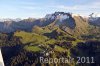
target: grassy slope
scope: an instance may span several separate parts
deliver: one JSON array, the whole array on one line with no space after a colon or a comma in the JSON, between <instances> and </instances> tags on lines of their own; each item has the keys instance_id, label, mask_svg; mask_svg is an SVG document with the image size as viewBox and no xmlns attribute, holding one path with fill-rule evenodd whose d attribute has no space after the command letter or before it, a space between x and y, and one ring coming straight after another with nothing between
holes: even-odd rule
<instances>
[{"instance_id":1,"label":"grassy slope","mask_svg":"<svg viewBox=\"0 0 100 66\"><path fill-rule=\"evenodd\" d=\"M18 32L17 32L13 35L16 36L21 37L22 44L23 42L24 44L27 43L31 43L32 42L37 43L41 43L46 42L44 41L48 39L48 38L42 35L41 35L34 33L30 33L22 31Z\"/></svg>"},{"instance_id":2,"label":"grassy slope","mask_svg":"<svg viewBox=\"0 0 100 66\"><path fill-rule=\"evenodd\" d=\"M39 52L43 50L37 46L25 46L24 49L28 51L35 52Z\"/></svg>"}]
</instances>

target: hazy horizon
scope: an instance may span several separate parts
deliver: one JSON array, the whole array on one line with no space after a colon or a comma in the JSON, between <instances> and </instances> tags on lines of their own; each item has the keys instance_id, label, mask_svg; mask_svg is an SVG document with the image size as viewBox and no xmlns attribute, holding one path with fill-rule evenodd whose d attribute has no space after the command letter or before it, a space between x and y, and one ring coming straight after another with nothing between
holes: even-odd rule
<instances>
[{"instance_id":1,"label":"hazy horizon","mask_svg":"<svg viewBox=\"0 0 100 66\"><path fill-rule=\"evenodd\" d=\"M37 0L0 0L0 9L1 7L0 12L0 18L13 18L11 19L19 18L23 18L21 19L26 18L30 18L28 17L37 18L41 18L45 16L46 14L50 14L58 11L63 12L69 12L82 15L87 16L92 13L96 13L96 14L100 13L100 6L99 8L100 4L100 0L94 0L96 1L92 0L82 0L84 1L80 0L62 0L64 1L58 0L41 0L43 1Z\"/></svg>"}]
</instances>

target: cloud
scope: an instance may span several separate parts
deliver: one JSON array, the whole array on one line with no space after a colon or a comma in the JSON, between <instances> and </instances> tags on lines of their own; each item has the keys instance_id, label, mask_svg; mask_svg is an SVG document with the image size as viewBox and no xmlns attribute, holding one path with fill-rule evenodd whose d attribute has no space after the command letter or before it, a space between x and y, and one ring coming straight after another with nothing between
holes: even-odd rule
<instances>
[{"instance_id":1,"label":"cloud","mask_svg":"<svg viewBox=\"0 0 100 66\"><path fill-rule=\"evenodd\" d=\"M82 5L78 4L70 5L57 5L47 6L45 6L53 9L57 9L58 11L62 11L75 13L85 16L86 16L92 13L100 13L100 1L96 2L93 2L87 3L83 5L82 3Z\"/></svg>"},{"instance_id":2,"label":"cloud","mask_svg":"<svg viewBox=\"0 0 100 66\"><path fill-rule=\"evenodd\" d=\"M63 5L60 5L56 6L52 6L59 9L70 10L76 10L78 8L75 6L67 6Z\"/></svg>"},{"instance_id":3,"label":"cloud","mask_svg":"<svg viewBox=\"0 0 100 66\"><path fill-rule=\"evenodd\" d=\"M26 10L32 10L37 9L41 9L41 8L34 6L24 6L26 7L22 6L24 7L19 7Z\"/></svg>"},{"instance_id":4,"label":"cloud","mask_svg":"<svg viewBox=\"0 0 100 66\"><path fill-rule=\"evenodd\" d=\"M92 3L91 3L83 5L77 5L69 6L63 5L51 6L52 7L60 9L69 10L78 10L82 11L83 9L83 11L88 10L92 9L91 10L95 9L100 10L100 2L94 2Z\"/></svg>"}]
</instances>

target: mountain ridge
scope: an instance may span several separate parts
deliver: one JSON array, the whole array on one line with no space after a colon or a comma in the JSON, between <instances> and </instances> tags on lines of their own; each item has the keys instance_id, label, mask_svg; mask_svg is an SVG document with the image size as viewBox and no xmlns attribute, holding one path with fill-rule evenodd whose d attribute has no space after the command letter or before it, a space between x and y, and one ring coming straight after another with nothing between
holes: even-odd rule
<instances>
[{"instance_id":1,"label":"mountain ridge","mask_svg":"<svg viewBox=\"0 0 100 66\"><path fill-rule=\"evenodd\" d=\"M90 19L86 18L83 17L77 14L68 13L62 12L54 12L56 13L48 14L43 18L39 19L31 18L20 20L16 22L16 21L10 19L10 20L2 22L0 22L0 32L9 33L9 32L13 32L18 30L31 31L32 31L34 26L38 26L42 28L43 27L50 26L51 24L52 29L55 25L56 26L63 30L64 31L68 32L68 33L72 34L76 33L74 34L82 34L87 33L88 30L87 29L91 22L93 24Z\"/></svg>"}]
</instances>

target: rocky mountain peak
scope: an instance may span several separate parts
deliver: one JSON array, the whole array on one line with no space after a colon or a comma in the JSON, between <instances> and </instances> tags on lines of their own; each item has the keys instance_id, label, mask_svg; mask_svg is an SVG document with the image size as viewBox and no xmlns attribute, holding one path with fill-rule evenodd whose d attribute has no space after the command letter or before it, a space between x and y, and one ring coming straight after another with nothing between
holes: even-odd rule
<instances>
[{"instance_id":1,"label":"rocky mountain peak","mask_svg":"<svg viewBox=\"0 0 100 66\"><path fill-rule=\"evenodd\" d=\"M68 19L72 16L71 15L70 13L60 12L56 12L52 14L48 14L44 17L47 19L54 20L60 20L60 22L66 19Z\"/></svg>"}]
</instances>

